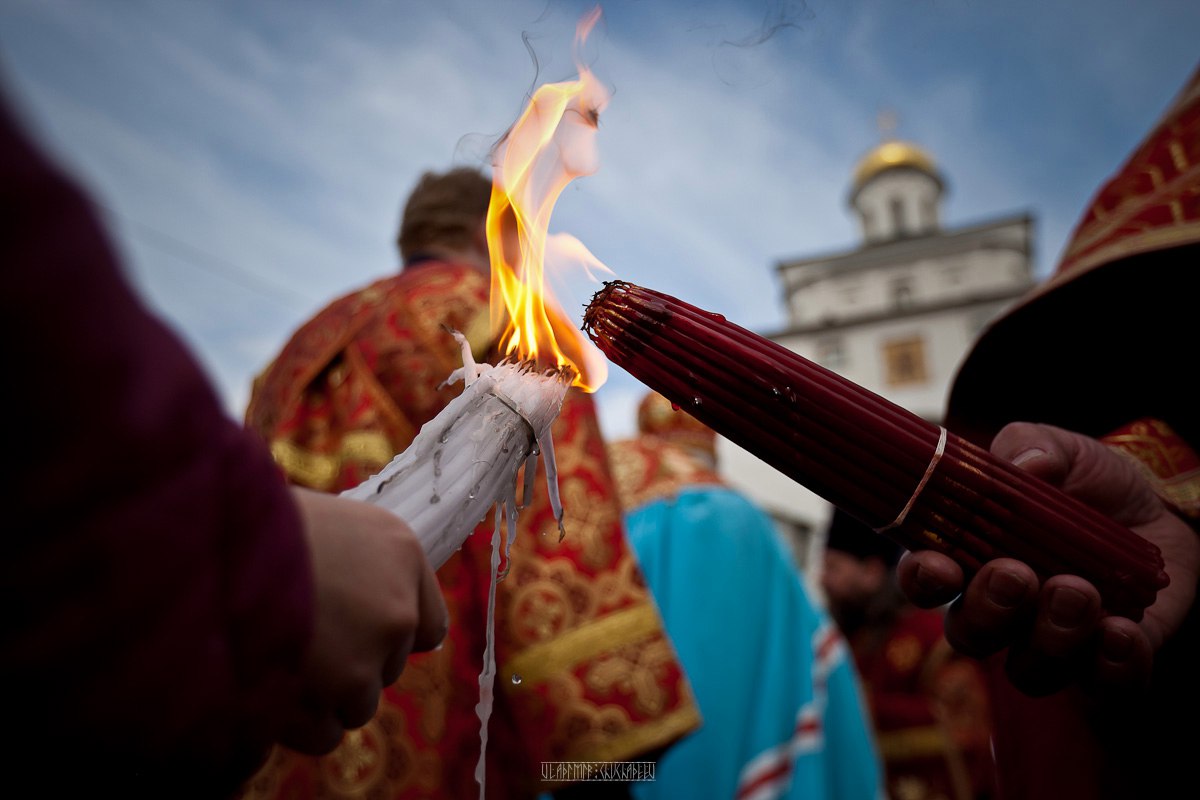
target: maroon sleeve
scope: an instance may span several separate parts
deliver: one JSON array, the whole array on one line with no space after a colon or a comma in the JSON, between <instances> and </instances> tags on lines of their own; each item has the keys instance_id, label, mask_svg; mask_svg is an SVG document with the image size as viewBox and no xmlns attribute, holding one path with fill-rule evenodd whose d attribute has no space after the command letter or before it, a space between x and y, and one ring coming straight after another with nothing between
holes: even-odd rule
<instances>
[{"instance_id":1,"label":"maroon sleeve","mask_svg":"<svg viewBox=\"0 0 1200 800\"><path fill-rule=\"evenodd\" d=\"M0 102L0 338L8 367L0 420L7 428L0 533L1 693L7 731L6 760L28 775L49 761L48 787L76 781L96 789L115 780L122 797L156 784L159 797L228 791L254 768L276 731L312 626L312 579L300 517L262 442L226 416L205 377L180 341L139 303L120 273L111 247L85 197L24 138L10 110Z\"/></svg>"}]
</instances>

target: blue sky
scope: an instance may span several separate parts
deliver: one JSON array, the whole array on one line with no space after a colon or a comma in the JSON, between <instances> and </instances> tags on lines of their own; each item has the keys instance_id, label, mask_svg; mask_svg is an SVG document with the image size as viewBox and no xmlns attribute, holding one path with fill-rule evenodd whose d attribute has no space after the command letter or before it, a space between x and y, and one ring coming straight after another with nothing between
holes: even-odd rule
<instances>
[{"instance_id":1,"label":"blue sky","mask_svg":"<svg viewBox=\"0 0 1200 800\"><path fill-rule=\"evenodd\" d=\"M948 181L944 223L953 227L1022 211L1035 215L1037 273L1047 274L1088 198L1138 141L1200 61L1200 3L1168 0L1131 3L1114 0L811 0L807 2L602 2L604 18L583 52L613 95L599 132L600 169L563 193L551 228L578 236L619 277L676 295L764 333L782 327L784 313L773 265L777 260L854 247L858 240L844 201L856 159L879 141L877 114L888 108L899 116L897 134L931 151ZM216 382L232 415L241 416L251 381L301 322L330 299L397 268L394 238L401 201L422 171L458 164L486 165L486 150L514 119L535 84L575 77L571 46L576 21L593 4L547 0L416 2L68 2L64 0L5 0L0 5L0 56L5 83L41 137L93 191L142 295L187 339ZM640 385L616 368L598 396L607 433L628 434ZM591 290L573 283L564 305L579 309Z\"/></svg>"}]
</instances>

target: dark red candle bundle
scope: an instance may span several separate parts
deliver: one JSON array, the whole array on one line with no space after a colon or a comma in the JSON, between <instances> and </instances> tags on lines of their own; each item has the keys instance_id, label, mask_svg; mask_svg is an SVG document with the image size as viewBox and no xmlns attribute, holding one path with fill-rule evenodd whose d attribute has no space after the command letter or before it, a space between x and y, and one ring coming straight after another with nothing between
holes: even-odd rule
<instances>
[{"instance_id":1,"label":"dark red candle bundle","mask_svg":"<svg viewBox=\"0 0 1200 800\"><path fill-rule=\"evenodd\" d=\"M1044 577L1066 573L1080 575L1100 588L1106 611L1138 620L1168 580L1158 547L1050 485L858 385L761 336L668 295L617 280L598 291L585 312L584 328L608 358L721 434L848 513L911 550L932 548L950 555L970 573L992 558L1014 557L1027 563Z\"/></svg>"}]
</instances>

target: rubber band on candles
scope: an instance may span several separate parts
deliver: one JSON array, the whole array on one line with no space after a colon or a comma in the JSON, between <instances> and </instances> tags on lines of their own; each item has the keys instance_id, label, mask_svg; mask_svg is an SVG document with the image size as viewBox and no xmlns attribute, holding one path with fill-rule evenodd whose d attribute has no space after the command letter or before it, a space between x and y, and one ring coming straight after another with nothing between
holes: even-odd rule
<instances>
[{"instance_id":1,"label":"rubber band on candles","mask_svg":"<svg viewBox=\"0 0 1200 800\"><path fill-rule=\"evenodd\" d=\"M937 445L924 474L919 481L907 503L891 523L883 527L875 529L879 534L902 525L907 516L915 504L919 496L929 481L937 465L944 454L948 436L947 428L939 426L940 435Z\"/></svg>"}]
</instances>

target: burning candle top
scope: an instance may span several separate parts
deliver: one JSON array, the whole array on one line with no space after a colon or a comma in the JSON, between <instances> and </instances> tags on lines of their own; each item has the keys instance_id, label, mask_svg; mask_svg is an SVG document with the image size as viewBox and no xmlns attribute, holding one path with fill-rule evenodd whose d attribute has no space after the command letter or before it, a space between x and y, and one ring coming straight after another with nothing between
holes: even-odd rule
<instances>
[{"instance_id":1,"label":"burning candle top","mask_svg":"<svg viewBox=\"0 0 1200 800\"><path fill-rule=\"evenodd\" d=\"M586 308L584 328L611 360L718 432L861 521L909 549L936 549L953 557L970 573L990 559L1008 555L1028 563L1044 577L1064 573L1079 574L1099 587L1107 611L1138 620L1168 580L1159 548L1102 514L955 435L771 341L669 295L620 281L606 284Z\"/></svg>"},{"instance_id":2,"label":"burning candle top","mask_svg":"<svg viewBox=\"0 0 1200 800\"><path fill-rule=\"evenodd\" d=\"M508 357L570 368L575 373L573 384L592 392L604 382L608 370L604 359L546 295L545 268L551 213L563 189L575 178L594 173L598 166L595 139L599 115L608 102L609 92L590 70L580 64L578 80L540 86L498 148L493 162L493 189L486 227L491 263L491 327L500 337L500 351ZM598 6L581 21L576 41L581 44L601 15ZM586 248L571 237L559 233L554 243L587 254Z\"/></svg>"},{"instance_id":3,"label":"burning candle top","mask_svg":"<svg viewBox=\"0 0 1200 800\"><path fill-rule=\"evenodd\" d=\"M596 170L594 143L598 117L608 98L607 90L582 66L578 80L542 86L533 94L528 106L494 151L492 188L485 226L491 271L490 298L491 336L500 364L476 364L466 336L451 330L461 346L463 366L446 380L463 382L465 390L423 427L411 445L379 473L346 494L387 507L410 522L434 567L439 567L461 547L491 506L495 508L485 646L476 710L481 723L480 751L475 773L483 798L485 787L485 760L496 670L494 627L498 582L508 572L508 553L518 532L518 473L524 467L523 503L530 501L539 456L544 459L549 499L562 537L563 527L551 428L572 385L591 392L605 380L607 365L599 351L571 323L546 290L545 261L549 244L563 245L564 237L548 235L549 218L560 193L575 178ZM599 17L598 8L581 23L576 41L581 41ZM587 253L580 244L570 240L573 251Z\"/></svg>"},{"instance_id":4,"label":"burning candle top","mask_svg":"<svg viewBox=\"0 0 1200 800\"><path fill-rule=\"evenodd\" d=\"M422 429L412 445L386 468L347 494L387 506L410 522L424 542L432 563L438 567L457 549L492 503L499 503L508 521L509 547L516 530L515 473L525 464L527 481L532 479L537 455L545 455L553 505L562 528L549 427L559 412L568 384L592 391L604 381L607 367L604 358L567 318L546 290L545 264L550 216L559 195L572 179L596 170L595 138L598 116L609 98L606 88L583 66L578 80L545 85L536 90L525 110L495 149L492 186L486 226L491 273L490 321L501 364L476 364L464 336L458 333L464 366L446 379L451 383L463 380L465 392ZM580 24L577 41L582 41L598 18L598 8Z\"/></svg>"}]
</instances>

